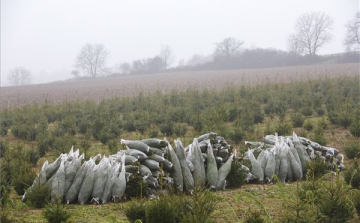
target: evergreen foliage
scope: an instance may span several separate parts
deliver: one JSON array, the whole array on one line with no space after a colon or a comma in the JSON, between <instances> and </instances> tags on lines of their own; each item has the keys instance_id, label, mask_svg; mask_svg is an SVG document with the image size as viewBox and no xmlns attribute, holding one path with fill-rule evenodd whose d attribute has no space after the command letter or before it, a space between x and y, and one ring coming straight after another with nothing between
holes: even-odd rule
<instances>
[{"instance_id":1,"label":"evergreen foliage","mask_svg":"<svg viewBox=\"0 0 360 223\"><path fill-rule=\"evenodd\" d=\"M43 215L46 220L50 223L66 223L71 216L70 212L67 209L61 202L57 202L53 203L49 203L45 208L43 211Z\"/></svg>"},{"instance_id":2,"label":"evergreen foliage","mask_svg":"<svg viewBox=\"0 0 360 223\"><path fill-rule=\"evenodd\" d=\"M31 206L35 208L43 208L49 202L51 194L51 188L48 184L42 185L39 180L39 183L32 186L30 190L29 188L27 191L27 203Z\"/></svg>"},{"instance_id":3,"label":"evergreen foliage","mask_svg":"<svg viewBox=\"0 0 360 223\"><path fill-rule=\"evenodd\" d=\"M126 206L125 210L125 214L128 220L132 223L133 223L137 220L141 220L142 223L146 223L146 215L145 211L146 207L145 200L135 200L137 199L133 200Z\"/></svg>"},{"instance_id":4,"label":"evergreen foliage","mask_svg":"<svg viewBox=\"0 0 360 223\"><path fill-rule=\"evenodd\" d=\"M347 157L347 158L352 159L356 158L360 158L360 140L350 140L346 142L344 146L344 151Z\"/></svg>"},{"instance_id":5,"label":"evergreen foliage","mask_svg":"<svg viewBox=\"0 0 360 223\"><path fill-rule=\"evenodd\" d=\"M242 164L236 159L234 159L231 166L231 170L226 179L228 183L229 187L234 188L240 187L245 184L245 180L247 175L245 170L242 168Z\"/></svg>"}]
</instances>

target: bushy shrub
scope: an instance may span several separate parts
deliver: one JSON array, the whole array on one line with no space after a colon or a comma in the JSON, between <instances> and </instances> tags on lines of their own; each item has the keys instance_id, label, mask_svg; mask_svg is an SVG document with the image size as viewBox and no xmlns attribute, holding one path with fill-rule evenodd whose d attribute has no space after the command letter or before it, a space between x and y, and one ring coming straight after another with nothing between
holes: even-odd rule
<instances>
[{"instance_id":1,"label":"bushy shrub","mask_svg":"<svg viewBox=\"0 0 360 223\"><path fill-rule=\"evenodd\" d=\"M332 124L339 124L338 117L338 115L336 111L334 110L330 110L329 112L328 110L328 115L327 115L329 119Z\"/></svg>"},{"instance_id":2,"label":"bushy shrub","mask_svg":"<svg viewBox=\"0 0 360 223\"><path fill-rule=\"evenodd\" d=\"M232 132L230 134L230 138L233 142L238 143L243 140L244 136L245 136L245 132L240 128L234 128Z\"/></svg>"},{"instance_id":3,"label":"bushy shrub","mask_svg":"<svg viewBox=\"0 0 360 223\"><path fill-rule=\"evenodd\" d=\"M236 159L234 159L231 166L231 170L226 179L228 183L229 187L233 188L240 187L245 184L245 180L247 175L245 170L242 167L241 163Z\"/></svg>"},{"instance_id":4,"label":"bushy shrub","mask_svg":"<svg viewBox=\"0 0 360 223\"><path fill-rule=\"evenodd\" d=\"M215 196L209 191L200 189L201 190L194 190L194 192L191 198L184 198L183 203L184 212L182 213L181 222L186 223L210 223L215 222L213 218L211 216L212 213L215 209L217 200Z\"/></svg>"},{"instance_id":5,"label":"bushy shrub","mask_svg":"<svg viewBox=\"0 0 360 223\"><path fill-rule=\"evenodd\" d=\"M292 128L291 124L284 122L282 123L278 123L275 128L275 130L278 134L279 135L287 135L291 134Z\"/></svg>"},{"instance_id":6,"label":"bushy shrub","mask_svg":"<svg viewBox=\"0 0 360 223\"><path fill-rule=\"evenodd\" d=\"M179 211L176 206L174 206L168 199L160 198L162 199L150 201L146 206L145 212L146 220L147 223L175 223L177 218L178 218L179 212Z\"/></svg>"},{"instance_id":7,"label":"bushy shrub","mask_svg":"<svg viewBox=\"0 0 360 223\"><path fill-rule=\"evenodd\" d=\"M305 137L306 138L308 134L308 132L306 130L302 129L298 132L297 131L297 135L301 137Z\"/></svg>"},{"instance_id":8,"label":"bushy shrub","mask_svg":"<svg viewBox=\"0 0 360 223\"><path fill-rule=\"evenodd\" d=\"M318 179L324 175L329 172L328 163L324 162L325 161L318 156L316 158L307 162L307 164L308 178L313 179Z\"/></svg>"},{"instance_id":9,"label":"bushy shrub","mask_svg":"<svg viewBox=\"0 0 360 223\"><path fill-rule=\"evenodd\" d=\"M54 203L49 203L45 208L43 211L43 215L48 222L51 223L66 223L71 216L70 212L67 209L61 202L58 202Z\"/></svg>"},{"instance_id":10,"label":"bushy shrub","mask_svg":"<svg viewBox=\"0 0 360 223\"><path fill-rule=\"evenodd\" d=\"M129 178L129 180L126 185L126 194L131 198L142 198L147 196L147 189L148 185L147 182L145 182L140 174L136 173L137 174L132 174Z\"/></svg>"},{"instance_id":11,"label":"bushy shrub","mask_svg":"<svg viewBox=\"0 0 360 223\"><path fill-rule=\"evenodd\" d=\"M323 116L324 115L326 111L325 112L325 108L321 107L318 107L316 108L316 112L319 116Z\"/></svg>"},{"instance_id":12,"label":"bushy shrub","mask_svg":"<svg viewBox=\"0 0 360 223\"><path fill-rule=\"evenodd\" d=\"M13 115L11 115L11 112L7 110L3 110L3 113L1 113L0 120L0 126L6 127L8 128L12 126L13 124Z\"/></svg>"},{"instance_id":13,"label":"bushy shrub","mask_svg":"<svg viewBox=\"0 0 360 223\"><path fill-rule=\"evenodd\" d=\"M228 120L229 122L233 122L234 120L238 118L240 112L240 108L239 110L238 106L232 106L228 108L227 112L228 116Z\"/></svg>"},{"instance_id":14,"label":"bushy shrub","mask_svg":"<svg viewBox=\"0 0 360 223\"><path fill-rule=\"evenodd\" d=\"M137 131L136 130L135 123L134 123L135 121L131 119L128 120L127 119L124 123L124 127L123 125L124 130L128 131L129 132Z\"/></svg>"},{"instance_id":15,"label":"bushy shrub","mask_svg":"<svg viewBox=\"0 0 360 223\"><path fill-rule=\"evenodd\" d=\"M40 158L38 152L35 148L27 148L26 152L26 156L27 156L30 163L35 166L36 165L39 158Z\"/></svg>"},{"instance_id":16,"label":"bushy shrub","mask_svg":"<svg viewBox=\"0 0 360 223\"><path fill-rule=\"evenodd\" d=\"M356 137L360 137L360 121L358 120L356 120L350 125L349 130L352 135Z\"/></svg>"},{"instance_id":17,"label":"bushy shrub","mask_svg":"<svg viewBox=\"0 0 360 223\"><path fill-rule=\"evenodd\" d=\"M6 174L6 173L3 166L2 167L2 162L1 160L0 167L0 207L3 207L7 205L9 201L10 189L10 185L7 179Z\"/></svg>"},{"instance_id":18,"label":"bushy shrub","mask_svg":"<svg viewBox=\"0 0 360 223\"><path fill-rule=\"evenodd\" d=\"M288 193L284 194L284 188L282 184L278 184L281 190L282 198L283 202L282 204L283 208L279 217L279 222L290 223L315 223L316 221L315 214L316 216L316 209L314 205L319 194L318 191L321 191L321 185L320 181L314 178L308 174L307 177L308 181L301 182L297 181L296 186L296 191L293 193Z\"/></svg>"},{"instance_id":19,"label":"bushy shrub","mask_svg":"<svg viewBox=\"0 0 360 223\"><path fill-rule=\"evenodd\" d=\"M337 119L338 117L338 123L345 128L347 128L352 122L352 117L353 117L350 110L344 109L346 110L341 110L338 114Z\"/></svg>"},{"instance_id":20,"label":"bushy shrub","mask_svg":"<svg viewBox=\"0 0 360 223\"><path fill-rule=\"evenodd\" d=\"M134 125L137 131L138 131L143 134L146 130L150 123L144 120L136 120L134 123Z\"/></svg>"},{"instance_id":21,"label":"bushy shrub","mask_svg":"<svg viewBox=\"0 0 360 223\"><path fill-rule=\"evenodd\" d=\"M308 131L312 131L314 127L314 125L310 122L312 121L305 121L303 125L303 128L307 130Z\"/></svg>"},{"instance_id":22,"label":"bushy shrub","mask_svg":"<svg viewBox=\"0 0 360 223\"><path fill-rule=\"evenodd\" d=\"M360 190L357 189L355 190L350 191L352 192L351 195L352 200L357 211L359 216L360 216Z\"/></svg>"},{"instance_id":23,"label":"bushy shrub","mask_svg":"<svg viewBox=\"0 0 360 223\"><path fill-rule=\"evenodd\" d=\"M116 154L118 152L119 148L118 140L114 139L113 139L111 140L110 140L106 143L111 154Z\"/></svg>"},{"instance_id":24,"label":"bushy shrub","mask_svg":"<svg viewBox=\"0 0 360 223\"><path fill-rule=\"evenodd\" d=\"M270 123L266 123L266 128L265 126L264 134L267 135L274 134L275 131Z\"/></svg>"},{"instance_id":25,"label":"bushy shrub","mask_svg":"<svg viewBox=\"0 0 360 223\"><path fill-rule=\"evenodd\" d=\"M285 113L286 107L284 100L274 99L270 101L269 102L264 108L264 112L267 114L280 114L278 115Z\"/></svg>"},{"instance_id":26,"label":"bushy shrub","mask_svg":"<svg viewBox=\"0 0 360 223\"><path fill-rule=\"evenodd\" d=\"M75 147L77 143L74 137L75 136L73 136L69 134L65 134L65 135L58 137L57 136L54 140L54 144L53 147L54 149L57 153L57 155L60 155L60 153L67 153L72 146L74 146Z\"/></svg>"},{"instance_id":27,"label":"bushy shrub","mask_svg":"<svg viewBox=\"0 0 360 223\"><path fill-rule=\"evenodd\" d=\"M8 130L8 128L3 126L0 126L0 136L5 136L7 134Z\"/></svg>"},{"instance_id":28,"label":"bushy shrub","mask_svg":"<svg viewBox=\"0 0 360 223\"><path fill-rule=\"evenodd\" d=\"M305 119L303 115L300 113L296 113L292 115L291 118L293 125L295 128L298 127L302 127Z\"/></svg>"},{"instance_id":29,"label":"bushy shrub","mask_svg":"<svg viewBox=\"0 0 360 223\"><path fill-rule=\"evenodd\" d=\"M107 129L102 129L97 135L98 139L101 143L105 144L111 139L115 137L115 135Z\"/></svg>"},{"instance_id":30,"label":"bushy shrub","mask_svg":"<svg viewBox=\"0 0 360 223\"><path fill-rule=\"evenodd\" d=\"M164 123L160 125L160 129L161 133L167 136L172 136L173 134L173 123L169 122L165 122L167 123Z\"/></svg>"},{"instance_id":31,"label":"bushy shrub","mask_svg":"<svg viewBox=\"0 0 360 223\"><path fill-rule=\"evenodd\" d=\"M360 137L360 109L357 109L357 110L354 115L352 121L352 122L349 127L349 130L352 135L356 137Z\"/></svg>"},{"instance_id":32,"label":"bushy shrub","mask_svg":"<svg viewBox=\"0 0 360 223\"><path fill-rule=\"evenodd\" d=\"M360 189L360 161L357 159L355 159L351 167L350 167L345 171L344 176L344 180L354 188L356 188Z\"/></svg>"},{"instance_id":33,"label":"bushy shrub","mask_svg":"<svg viewBox=\"0 0 360 223\"><path fill-rule=\"evenodd\" d=\"M37 136L37 142L38 152L41 157L45 155L45 153L52 149L54 146L55 138L52 134L48 133L42 134L44 133L42 133Z\"/></svg>"},{"instance_id":34,"label":"bushy shrub","mask_svg":"<svg viewBox=\"0 0 360 223\"><path fill-rule=\"evenodd\" d=\"M23 195L25 191L28 187L32 185L33 180L35 179L36 175L35 171L33 169L33 164L31 163L30 152L29 154L29 149L24 146L19 144L16 147L10 148L11 152L8 156L12 159L8 160L9 164L9 168L11 182L14 189L18 195Z\"/></svg>"},{"instance_id":35,"label":"bushy shrub","mask_svg":"<svg viewBox=\"0 0 360 223\"><path fill-rule=\"evenodd\" d=\"M343 222L347 222L353 218L354 214L354 206L349 196L349 190L340 178L341 177L336 177L336 179L333 179L329 182L324 183L322 187L321 197L318 198L316 203L317 209L317 214L318 212L317 218L319 222L327 222L332 223Z\"/></svg>"},{"instance_id":36,"label":"bushy shrub","mask_svg":"<svg viewBox=\"0 0 360 223\"><path fill-rule=\"evenodd\" d=\"M79 119L77 123L77 129L79 133L84 134L87 132L91 125L91 121L88 118L84 117L80 119Z\"/></svg>"},{"instance_id":37,"label":"bushy shrub","mask_svg":"<svg viewBox=\"0 0 360 223\"><path fill-rule=\"evenodd\" d=\"M175 124L174 127L174 133L175 135L180 137L185 136L185 135L187 131L187 126L186 124L178 123L180 124Z\"/></svg>"},{"instance_id":38,"label":"bushy shrub","mask_svg":"<svg viewBox=\"0 0 360 223\"><path fill-rule=\"evenodd\" d=\"M8 152L9 148L9 142L5 140L0 140L0 158L4 157L4 155Z\"/></svg>"},{"instance_id":39,"label":"bushy shrub","mask_svg":"<svg viewBox=\"0 0 360 223\"><path fill-rule=\"evenodd\" d=\"M317 125L318 127L324 130L328 129L329 125L328 122L325 117L323 117L318 121Z\"/></svg>"},{"instance_id":40,"label":"bushy shrub","mask_svg":"<svg viewBox=\"0 0 360 223\"><path fill-rule=\"evenodd\" d=\"M153 130L150 130L148 134L150 138L157 138L159 133L157 129Z\"/></svg>"},{"instance_id":41,"label":"bushy shrub","mask_svg":"<svg viewBox=\"0 0 360 223\"><path fill-rule=\"evenodd\" d=\"M244 222L245 223L264 223L265 221L261 214L261 211L249 211L246 215Z\"/></svg>"},{"instance_id":42,"label":"bushy shrub","mask_svg":"<svg viewBox=\"0 0 360 223\"><path fill-rule=\"evenodd\" d=\"M11 133L16 137L27 140L33 141L35 140L38 133L38 132L34 125L33 124L25 123L17 123L11 127Z\"/></svg>"},{"instance_id":43,"label":"bushy shrub","mask_svg":"<svg viewBox=\"0 0 360 223\"><path fill-rule=\"evenodd\" d=\"M132 223L133 223L137 220L141 220L142 223L146 223L146 212L145 214L146 205L144 200L135 200L137 199L133 200L126 206L125 211L125 215L127 219L128 220Z\"/></svg>"},{"instance_id":44,"label":"bushy shrub","mask_svg":"<svg viewBox=\"0 0 360 223\"><path fill-rule=\"evenodd\" d=\"M36 175L34 171L32 169L31 165L24 163L22 164L24 166L18 169L18 171L13 169L12 174L12 185L14 189L18 195L23 195L28 187L32 185L34 178L35 180Z\"/></svg>"},{"instance_id":45,"label":"bushy shrub","mask_svg":"<svg viewBox=\"0 0 360 223\"><path fill-rule=\"evenodd\" d=\"M312 138L311 136L311 140L318 143L323 146L326 146L327 144L327 140L324 133L324 129L323 129L318 125L314 131L314 134Z\"/></svg>"},{"instance_id":46,"label":"bushy shrub","mask_svg":"<svg viewBox=\"0 0 360 223\"><path fill-rule=\"evenodd\" d=\"M257 109L253 110L253 119L255 120L253 120L255 124L260 123L262 123L265 118L264 114L261 110L260 107Z\"/></svg>"},{"instance_id":47,"label":"bushy shrub","mask_svg":"<svg viewBox=\"0 0 360 223\"><path fill-rule=\"evenodd\" d=\"M195 131L200 132L202 132L204 130L205 126L203 121L201 117L197 116L199 117L193 117L191 122L193 127L194 127Z\"/></svg>"},{"instance_id":48,"label":"bushy shrub","mask_svg":"<svg viewBox=\"0 0 360 223\"><path fill-rule=\"evenodd\" d=\"M302 115L307 116L311 116L313 112L312 108L308 106L304 106L306 107L303 107L300 111Z\"/></svg>"},{"instance_id":49,"label":"bushy shrub","mask_svg":"<svg viewBox=\"0 0 360 223\"><path fill-rule=\"evenodd\" d=\"M31 206L35 208L43 208L49 201L51 194L51 188L49 185L45 184L41 184L39 180L39 183L36 184L32 187L27 190L27 203Z\"/></svg>"},{"instance_id":50,"label":"bushy shrub","mask_svg":"<svg viewBox=\"0 0 360 223\"><path fill-rule=\"evenodd\" d=\"M344 147L344 151L347 157L347 158L352 159L356 158L360 158L360 140L350 140L346 142Z\"/></svg>"}]
</instances>

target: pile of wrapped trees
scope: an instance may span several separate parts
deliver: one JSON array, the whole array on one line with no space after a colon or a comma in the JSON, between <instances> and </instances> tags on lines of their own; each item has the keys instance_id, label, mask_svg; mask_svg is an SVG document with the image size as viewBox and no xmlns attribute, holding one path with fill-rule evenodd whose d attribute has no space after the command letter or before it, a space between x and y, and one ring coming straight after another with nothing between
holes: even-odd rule
<instances>
[{"instance_id":1,"label":"pile of wrapped trees","mask_svg":"<svg viewBox=\"0 0 360 223\"><path fill-rule=\"evenodd\" d=\"M148 188L148 195L156 194L156 190L161 189L159 179L166 179L168 186L173 188L178 191L182 191L191 193L194 188L206 187L216 189L222 189L225 185L225 180L231 169L231 164L234 157L231 146L226 142L224 138L219 136L215 133L208 133L194 139L192 143L185 148L179 139L174 141L174 148L167 140L151 139L146 139L138 141L125 140L121 139L121 144L125 144L126 150L121 150L116 154L103 157L99 154L84 162L84 154L80 155L77 149L74 153L73 149L67 154L61 154L55 161L50 164L46 161L43 165L40 172L27 192L28 192L37 185L48 185L51 189L51 200L61 199L68 203L72 203L76 202L83 204L87 202L106 203L112 200L116 201L126 195L126 185L132 174L140 174L144 182L147 182ZM26 201L26 192L23 197L23 201Z\"/></svg>"},{"instance_id":2,"label":"pile of wrapped trees","mask_svg":"<svg viewBox=\"0 0 360 223\"><path fill-rule=\"evenodd\" d=\"M335 148L323 146L306 138L299 137L293 132L293 136L285 136L269 135L265 136L262 142L255 142L245 141L245 145L249 147L245 157L251 162L251 172L248 174L247 181L260 181L271 182L273 179L273 175L276 175L278 179L283 182L303 179L307 166L308 161L317 157L329 162L329 168L334 171L344 169L343 158L345 157ZM257 158L255 158L254 153L255 149L260 152Z\"/></svg>"}]
</instances>

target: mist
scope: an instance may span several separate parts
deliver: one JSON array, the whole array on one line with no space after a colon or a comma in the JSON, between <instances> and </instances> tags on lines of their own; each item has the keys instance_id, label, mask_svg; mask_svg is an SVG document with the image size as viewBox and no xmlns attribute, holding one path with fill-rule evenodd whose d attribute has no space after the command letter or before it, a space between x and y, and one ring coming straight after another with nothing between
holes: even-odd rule
<instances>
[{"instance_id":1,"label":"mist","mask_svg":"<svg viewBox=\"0 0 360 223\"><path fill-rule=\"evenodd\" d=\"M143 1L79 0L75 1L67 0L55 1L35 0L1 0L1 86L6 86L10 84L6 78L10 70L16 67L26 67L31 73L31 84L65 80L72 77L71 72L74 68L76 58L83 46L89 43L93 44L102 43L110 53L106 65L112 69L117 64L144 58L150 58L159 54L162 45L170 45L175 55L173 66L177 66L180 61L189 61L199 54L202 61L207 61L209 56L214 52L215 43L227 37L233 37L244 41L243 48L273 48L281 50L287 50L286 39L293 32L296 19L303 13L314 11L324 12L334 19L334 23L332 31L333 36L332 41L319 51L319 54L332 54L345 52L343 41L345 34L345 24L352 19L359 8L359 2L355 0L284 1L286 0L270 1L263 0L249 1Z\"/></svg>"}]
</instances>

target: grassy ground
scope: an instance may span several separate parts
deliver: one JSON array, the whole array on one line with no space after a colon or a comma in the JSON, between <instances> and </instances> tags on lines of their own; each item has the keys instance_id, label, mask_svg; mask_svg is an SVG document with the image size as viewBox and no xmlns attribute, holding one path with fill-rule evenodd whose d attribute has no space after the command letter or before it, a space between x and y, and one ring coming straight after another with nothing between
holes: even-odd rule
<instances>
[{"instance_id":1,"label":"grassy ground","mask_svg":"<svg viewBox=\"0 0 360 223\"><path fill-rule=\"evenodd\" d=\"M247 184L241 188L235 189L228 189L224 191L219 191L215 193L219 200L213 216L216 222L242 222L249 211L261 210L264 216L268 222L276 221L283 210L284 194L290 196L296 193L296 183L289 183L291 184L273 185ZM96 205L92 204L82 205L72 204L65 207L70 211L71 215L69 222L79 223L86 222L126 222L126 218L124 212L124 208L129 201L123 201L119 203L111 203L103 205ZM47 222L42 215L42 209L34 209L21 202L21 196L16 195L13 190L11 196L12 202L8 209L8 216L15 222ZM351 138L348 130L340 127L329 125L329 129L324 132L328 141L327 145L338 148L342 154L344 142ZM89 157L98 153L109 154L107 147L96 141L91 141L91 146L88 151ZM38 161L38 167L47 159L51 160L55 157L48 153L47 156ZM191 129L183 140L187 143L191 142L192 137ZM127 138L134 139L143 137L138 135L129 133ZM311 117L311 122L317 122L320 117ZM238 148L244 147L242 141L241 144L234 146ZM346 166L350 164L350 160L345 159ZM265 124L262 124L257 127L263 129ZM302 129L295 129L296 132ZM356 218L354 222L360 219ZM264 215L267 211L268 215Z\"/></svg>"},{"instance_id":2,"label":"grassy ground","mask_svg":"<svg viewBox=\"0 0 360 223\"><path fill-rule=\"evenodd\" d=\"M246 185L241 188L221 191L215 193L218 199L216 211L212 214L216 222L224 223L227 222L242 222L250 211L261 211L263 218L268 222L278 222L279 216L286 210L283 206L284 201L290 198L296 194L297 188L297 183L275 185ZM119 203L109 203L105 205L96 205L92 204L82 205L71 204L65 206L71 213L70 223L107 222L128 222L125 217L124 210L129 201L123 201ZM19 196L13 196L13 203L10 208L8 216L16 222L39 223L46 221L42 215L42 210L30 208L25 204L21 203ZM360 218L357 216L350 222L359 222Z\"/></svg>"}]
</instances>

